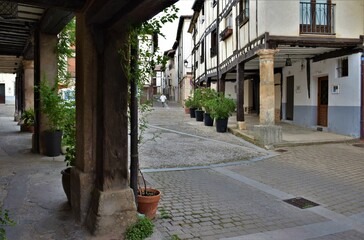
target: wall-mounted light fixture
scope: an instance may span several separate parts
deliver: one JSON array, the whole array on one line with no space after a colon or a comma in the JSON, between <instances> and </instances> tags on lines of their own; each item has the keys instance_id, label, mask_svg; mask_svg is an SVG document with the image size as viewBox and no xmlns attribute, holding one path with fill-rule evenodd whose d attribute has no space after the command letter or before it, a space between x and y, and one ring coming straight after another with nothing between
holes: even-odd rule
<instances>
[{"instance_id":1,"label":"wall-mounted light fixture","mask_svg":"<svg viewBox=\"0 0 364 240\"><path fill-rule=\"evenodd\" d=\"M184 63L184 65L187 69L188 65L188 62L185 58Z\"/></svg>"},{"instance_id":2,"label":"wall-mounted light fixture","mask_svg":"<svg viewBox=\"0 0 364 240\"><path fill-rule=\"evenodd\" d=\"M289 54L288 57L286 59L285 66L292 66L292 61L290 57L289 58Z\"/></svg>"}]
</instances>

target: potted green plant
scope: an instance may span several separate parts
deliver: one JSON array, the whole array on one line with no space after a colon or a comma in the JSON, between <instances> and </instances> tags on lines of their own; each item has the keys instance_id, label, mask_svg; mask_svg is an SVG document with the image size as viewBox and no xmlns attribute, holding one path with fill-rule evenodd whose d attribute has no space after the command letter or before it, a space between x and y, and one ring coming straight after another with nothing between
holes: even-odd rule
<instances>
[{"instance_id":1,"label":"potted green plant","mask_svg":"<svg viewBox=\"0 0 364 240\"><path fill-rule=\"evenodd\" d=\"M232 114L235 110L236 106L236 103L233 99L225 97L223 93L218 93L217 97L209 101L208 100L208 104L211 108L211 117L213 117L216 121L216 128L217 132L226 132L227 130L228 119Z\"/></svg>"},{"instance_id":2,"label":"potted green plant","mask_svg":"<svg viewBox=\"0 0 364 240\"><path fill-rule=\"evenodd\" d=\"M204 125L207 126L213 126L213 119L211 116L212 107L209 104L210 100L211 100L217 97L217 93L216 90L209 88L205 88L207 89L204 89L202 100L202 107L205 111L204 116Z\"/></svg>"},{"instance_id":3,"label":"potted green plant","mask_svg":"<svg viewBox=\"0 0 364 240\"><path fill-rule=\"evenodd\" d=\"M65 117L63 131L62 145L66 148L65 156L66 168L61 171L62 177L62 184L63 188L68 200L69 204L71 204L71 188L70 184L71 180L71 170L74 165L75 167L76 153L76 115L75 100L65 102Z\"/></svg>"},{"instance_id":4,"label":"potted green plant","mask_svg":"<svg viewBox=\"0 0 364 240\"><path fill-rule=\"evenodd\" d=\"M44 146L44 154L51 157L60 155L61 151L62 128L64 124L65 115L64 106L64 101L58 93L57 81L53 86L49 86L44 79L40 84L38 89L40 94L41 111L47 118L46 122L48 129L42 133L42 139Z\"/></svg>"},{"instance_id":5,"label":"potted green plant","mask_svg":"<svg viewBox=\"0 0 364 240\"><path fill-rule=\"evenodd\" d=\"M189 110L190 116L191 118L195 118L195 111L197 107L197 105L193 96L189 96L185 101L185 105L190 111Z\"/></svg>"},{"instance_id":6,"label":"potted green plant","mask_svg":"<svg viewBox=\"0 0 364 240\"><path fill-rule=\"evenodd\" d=\"M33 133L35 133L34 132L35 114L33 109L29 109L24 111L23 112L21 115L21 119L20 117L21 123L21 131L23 132L27 131Z\"/></svg>"},{"instance_id":7,"label":"potted green plant","mask_svg":"<svg viewBox=\"0 0 364 240\"><path fill-rule=\"evenodd\" d=\"M204 93L204 89L200 88L199 88L195 90L194 93L193 97L194 99L196 109L195 111L196 121L201 121L202 123L204 116L204 112L202 108L202 105Z\"/></svg>"},{"instance_id":8,"label":"potted green plant","mask_svg":"<svg viewBox=\"0 0 364 240\"><path fill-rule=\"evenodd\" d=\"M152 220L155 217L158 206L159 200L160 202L161 192L158 190L153 188L147 187L145 179L143 174L141 170L139 169L143 182L143 187L139 187L138 192L137 200L138 206L138 212L144 214L147 218Z\"/></svg>"}]
</instances>

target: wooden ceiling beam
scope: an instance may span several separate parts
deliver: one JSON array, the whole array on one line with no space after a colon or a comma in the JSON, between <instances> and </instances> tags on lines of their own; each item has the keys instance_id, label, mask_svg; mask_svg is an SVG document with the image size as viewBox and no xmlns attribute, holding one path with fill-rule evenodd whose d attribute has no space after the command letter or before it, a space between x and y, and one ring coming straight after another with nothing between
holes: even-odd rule
<instances>
[{"instance_id":1,"label":"wooden ceiling beam","mask_svg":"<svg viewBox=\"0 0 364 240\"><path fill-rule=\"evenodd\" d=\"M54 7L73 11L81 10L84 5L86 1L84 0L7 0L7 1L19 3L38 6L46 8L50 8Z\"/></svg>"}]
</instances>

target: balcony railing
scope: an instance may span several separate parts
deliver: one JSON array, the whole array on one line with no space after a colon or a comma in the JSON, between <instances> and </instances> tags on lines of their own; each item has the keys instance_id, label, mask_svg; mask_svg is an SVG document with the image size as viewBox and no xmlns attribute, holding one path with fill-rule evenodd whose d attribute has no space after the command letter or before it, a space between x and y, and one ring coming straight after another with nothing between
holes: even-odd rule
<instances>
[{"instance_id":1,"label":"balcony railing","mask_svg":"<svg viewBox=\"0 0 364 240\"><path fill-rule=\"evenodd\" d=\"M335 34L335 21L334 23L335 15L335 5L330 3L314 3L300 2L300 33L309 34Z\"/></svg>"}]
</instances>

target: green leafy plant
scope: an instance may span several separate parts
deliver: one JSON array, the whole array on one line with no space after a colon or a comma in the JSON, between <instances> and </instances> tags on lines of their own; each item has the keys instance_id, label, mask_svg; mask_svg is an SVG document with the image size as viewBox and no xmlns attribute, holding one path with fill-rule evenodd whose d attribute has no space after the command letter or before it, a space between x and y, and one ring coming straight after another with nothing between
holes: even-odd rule
<instances>
[{"instance_id":1,"label":"green leafy plant","mask_svg":"<svg viewBox=\"0 0 364 240\"><path fill-rule=\"evenodd\" d=\"M75 166L76 154L76 112L75 102L74 100L72 101L66 101L64 110L65 112L65 117L64 122L63 133L62 144L67 147L66 148L65 161L68 167L69 166Z\"/></svg>"},{"instance_id":2,"label":"green leafy plant","mask_svg":"<svg viewBox=\"0 0 364 240\"><path fill-rule=\"evenodd\" d=\"M8 210L4 210L4 212L0 206L0 240L6 240L6 231L4 227L7 226L14 226L15 224L15 222L9 217Z\"/></svg>"},{"instance_id":3,"label":"green leafy plant","mask_svg":"<svg viewBox=\"0 0 364 240\"><path fill-rule=\"evenodd\" d=\"M201 104L203 109L208 113L210 113L212 110L209 104L208 103L209 101L214 99L218 97L218 92L217 94L216 90L209 88L205 88L201 90L202 92L202 97Z\"/></svg>"},{"instance_id":4,"label":"green leafy plant","mask_svg":"<svg viewBox=\"0 0 364 240\"><path fill-rule=\"evenodd\" d=\"M34 126L35 120L35 113L33 109L27 109L29 110L25 110L21 115L21 119L24 125L29 126Z\"/></svg>"},{"instance_id":5,"label":"green leafy plant","mask_svg":"<svg viewBox=\"0 0 364 240\"><path fill-rule=\"evenodd\" d=\"M152 221L145 217L141 218L139 218L137 222L131 226L126 230L126 240L142 240L147 238L151 236L153 233L154 223L153 225Z\"/></svg>"},{"instance_id":6,"label":"green leafy plant","mask_svg":"<svg viewBox=\"0 0 364 240\"><path fill-rule=\"evenodd\" d=\"M56 81L53 86L49 86L45 79L40 82L39 88L37 88L40 94L41 107L41 111L47 116L48 122L48 126L50 131L54 131L61 130L64 125L65 115L66 113L64 105L64 101L58 93L58 85Z\"/></svg>"},{"instance_id":7,"label":"green leafy plant","mask_svg":"<svg viewBox=\"0 0 364 240\"><path fill-rule=\"evenodd\" d=\"M162 219L170 219L171 217L169 213L163 208L160 208L159 211L160 211L160 215Z\"/></svg>"},{"instance_id":8,"label":"green leafy plant","mask_svg":"<svg viewBox=\"0 0 364 240\"><path fill-rule=\"evenodd\" d=\"M64 28L59 34L58 37L58 41L56 50L58 58L58 72L57 77L58 75L57 81L61 84L66 86L70 86L71 75L69 71L68 70L68 58L76 57L75 56L75 49L72 47L75 46L76 40L76 21L74 17Z\"/></svg>"},{"instance_id":9,"label":"green leafy plant","mask_svg":"<svg viewBox=\"0 0 364 240\"><path fill-rule=\"evenodd\" d=\"M188 108L197 108L197 103L196 103L194 98L192 97L194 96L189 96L185 101L185 106Z\"/></svg>"},{"instance_id":10,"label":"green leafy plant","mask_svg":"<svg viewBox=\"0 0 364 240\"><path fill-rule=\"evenodd\" d=\"M171 240L179 240L181 239L177 236L179 235L174 234L173 236L172 234Z\"/></svg>"},{"instance_id":11,"label":"green leafy plant","mask_svg":"<svg viewBox=\"0 0 364 240\"><path fill-rule=\"evenodd\" d=\"M199 88L195 90L193 96L194 101L195 105L195 106L198 110L202 110L203 94L204 93L203 89Z\"/></svg>"},{"instance_id":12,"label":"green leafy plant","mask_svg":"<svg viewBox=\"0 0 364 240\"><path fill-rule=\"evenodd\" d=\"M218 93L217 97L206 102L207 106L211 109L210 113L212 118L219 119L225 119L232 115L232 114L235 110L236 106L236 102L232 99L225 97L223 93Z\"/></svg>"}]
</instances>

